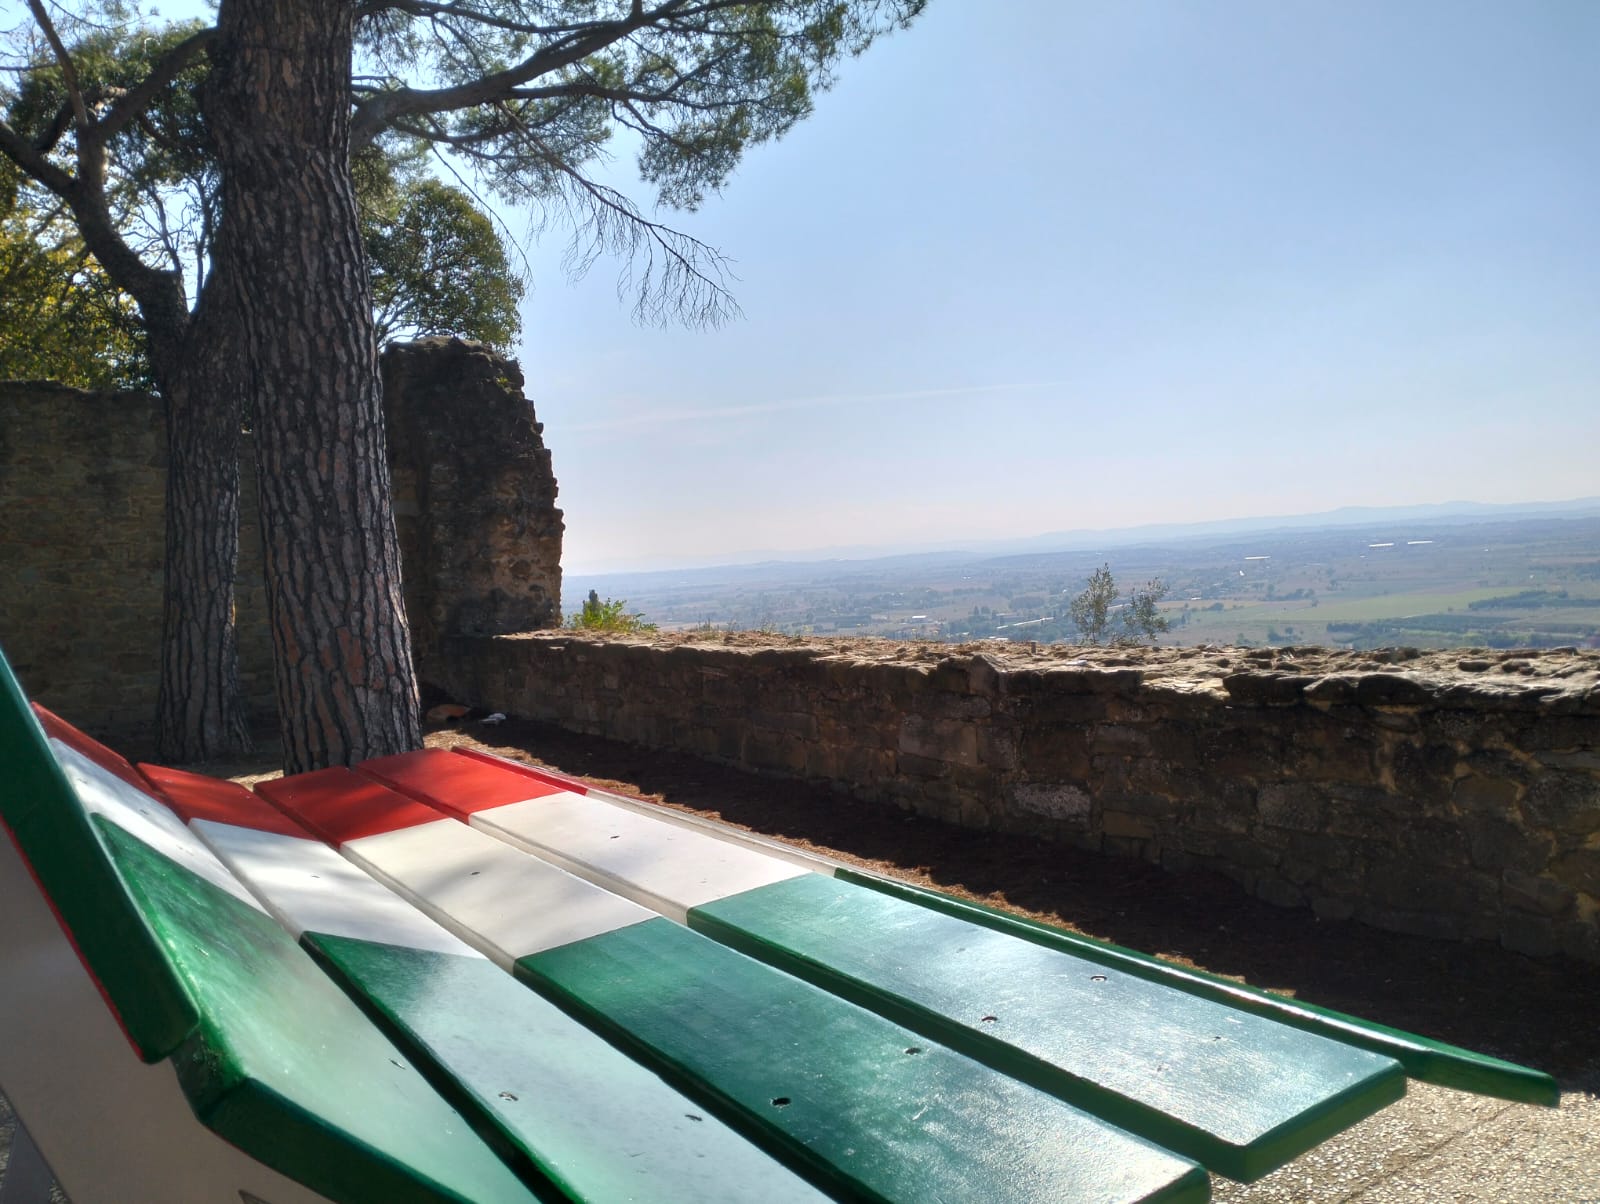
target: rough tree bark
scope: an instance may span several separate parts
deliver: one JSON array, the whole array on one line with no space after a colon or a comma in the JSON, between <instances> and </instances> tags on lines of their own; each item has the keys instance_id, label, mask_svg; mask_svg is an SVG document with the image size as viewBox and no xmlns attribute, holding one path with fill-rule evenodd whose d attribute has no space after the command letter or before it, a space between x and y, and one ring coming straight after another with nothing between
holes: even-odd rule
<instances>
[{"instance_id":1,"label":"rough tree bark","mask_svg":"<svg viewBox=\"0 0 1600 1204\"><path fill-rule=\"evenodd\" d=\"M239 530L240 372L221 306L227 296L209 288L180 339L151 333L150 345L162 345L158 378L165 409L168 452L161 677L158 698L158 741L161 758L176 763L234 757L250 749L251 741L240 691L235 616L235 588Z\"/></svg>"},{"instance_id":2,"label":"rough tree bark","mask_svg":"<svg viewBox=\"0 0 1600 1204\"><path fill-rule=\"evenodd\" d=\"M347 0L222 0L205 108L222 170L222 216L214 269L229 292L243 358L245 399L254 414L268 611L276 655L275 682L288 772L298 772L412 749L421 745L417 693L401 586L401 564L392 513L369 285L349 167L350 81L355 6Z\"/></svg>"},{"instance_id":3,"label":"rough tree bark","mask_svg":"<svg viewBox=\"0 0 1600 1204\"><path fill-rule=\"evenodd\" d=\"M143 318L152 368L165 408L168 447L162 645L157 714L159 752L164 760L181 763L237 756L252 747L240 692L235 620L235 584L238 538L240 379L237 358L229 353L227 322L206 315L226 299L209 290L192 316L188 313L179 277L147 266L117 234L105 196L105 152L98 138L80 137L79 176L75 181L39 162L36 174L71 206L87 245L115 282L135 298Z\"/></svg>"}]
</instances>

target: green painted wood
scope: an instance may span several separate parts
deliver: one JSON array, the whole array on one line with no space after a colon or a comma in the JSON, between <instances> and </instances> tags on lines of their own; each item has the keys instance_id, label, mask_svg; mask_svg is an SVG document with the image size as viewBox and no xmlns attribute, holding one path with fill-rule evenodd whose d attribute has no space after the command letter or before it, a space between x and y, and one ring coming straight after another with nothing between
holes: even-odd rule
<instances>
[{"instance_id":1,"label":"green painted wood","mask_svg":"<svg viewBox=\"0 0 1600 1204\"><path fill-rule=\"evenodd\" d=\"M470 1204L535 1198L275 921L172 861L98 816L93 821L131 896L163 943L168 959L199 1005L198 1028L172 1058L181 1085L202 1123L251 1156L332 1199L357 1204L454 1201Z\"/></svg>"},{"instance_id":2,"label":"green painted wood","mask_svg":"<svg viewBox=\"0 0 1600 1204\"><path fill-rule=\"evenodd\" d=\"M0 819L34 874L139 1056L150 1063L168 1056L192 1034L198 1021L197 1007L169 966L161 946L128 896L58 763L7 662L0 657Z\"/></svg>"},{"instance_id":3,"label":"green painted wood","mask_svg":"<svg viewBox=\"0 0 1600 1204\"><path fill-rule=\"evenodd\" d=\"M1553 1077L1537 1070L1297 1000L1285 998L1202 971L1179 966L1133 950L1081 936L942 893L843 868L837 877L1043 946L1068 951L1105 965L1252 1013L1394 1058L1417 1080L1513 1101L1558 1106L1561 1091Z\"/></svg>"},{"instance_id":4,"label":"green painted wood","mask_svg":"<svg viewBox=\"0 0 1600 1204\"><path fill-rule=\"evenodd\" d=\"M824 1187L850 1198L918 1204L934 1200L1029 1201L1202 1201L1209 1198L1209 1183L1202 1169L904 1028L663 919L655 919L518 960L515 973L668 1077Z\"/></svg>"},{"instance_id":5,"label":"green painted wood","mask_svg":"<svg viewBox=\"0 0 1600 1204\"><path fill-rule=\"evenodd\" d=\"M726 1204L758 1197L770 1204L816 1203L827 1198L661 1081L659 1077L586 1030L488 960L306 932L305 945L426 1073L431 1066L436 1087L465 1113L489 1117L503 1156L532 1164L573 1199L598 1201L647 1200L655 1204Z\"/></svg>"},{"instance_id":6,"label":"green painted wood","mask_svg":"<svg viewBox=\"0 0 1600 1204\"><path fill-rule=\"evenodd\" d=\"M1394 1061L1012 937L829 876L809 875L700 906L690 913L690 927L868 1008L1236 1180L1258 1178L1403 1095L1405 1074Z\"/></svg>"}]
</instances>

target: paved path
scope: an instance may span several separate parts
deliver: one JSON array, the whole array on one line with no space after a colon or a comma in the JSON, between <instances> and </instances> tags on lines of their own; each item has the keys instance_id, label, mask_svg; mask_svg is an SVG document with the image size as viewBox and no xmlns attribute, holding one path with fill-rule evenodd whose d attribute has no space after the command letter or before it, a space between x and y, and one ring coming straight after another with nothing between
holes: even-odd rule
<instances>
[{"instance_id":1,"label":"paved path","mask_svg":"<svg viewBox=\"0 0 1600 1204\"><path fill-rule=\"evenodd\" d=\"M1559 1110L1504 1102L1414 1083L1405 1099L1251 1186L1214 1178L1214 1201L1225 1204L1600 1204L1600 1070L1598 1066L1583 1090L1565 1091ZM4 1177L12 1129L11 1110L0 1096L0 1182ZM57 1191L51 1204L66 1204L66 1197Z\"/></svg>"},{"instance_id":2,"label":"paved path","mask_svg":"<svg viewBox=\"0 0 1600 1204\"><path fill-rule=\"evenodd\" d=\"M1565 1083L1560 1109L1509 1103L1422 1084L1411 1084L1405 1099L1253 1185L1214 1180L1214 1200L1222 1204L1458 1204L1481 1201L1506 1204L1600 1204L1600 1069L1598 1065L1578 1083Z\"/></svg>"}]
</instances>

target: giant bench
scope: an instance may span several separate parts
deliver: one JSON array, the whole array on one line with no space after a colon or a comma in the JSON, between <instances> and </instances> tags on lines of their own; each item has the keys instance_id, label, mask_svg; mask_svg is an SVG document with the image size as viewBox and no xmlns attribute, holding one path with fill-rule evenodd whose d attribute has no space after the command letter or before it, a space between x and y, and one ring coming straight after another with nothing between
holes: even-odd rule
<instances>
[{"instance_id":1,"label":"giant bench","mask_svg":"<svg viewBox=\"0 0 1600 1204\"><path fill-rule=\"evenodd\" d=\"M1550 1076L867 873L538 769L465 750L427 750L244 786L175 769L133 764L43 708L31 706L0 656L0 1088L20 1115L19 1148L37 1151L76 1204L590 1200L696 1204L720 1201L1206 1201L1212 1173L1252 1181L1401 1097L1408 1078L1549 1106L1559 1093ZM21 1189L0 1184L0 1204L22 1204Z\"/></svg>"}]
</instances>

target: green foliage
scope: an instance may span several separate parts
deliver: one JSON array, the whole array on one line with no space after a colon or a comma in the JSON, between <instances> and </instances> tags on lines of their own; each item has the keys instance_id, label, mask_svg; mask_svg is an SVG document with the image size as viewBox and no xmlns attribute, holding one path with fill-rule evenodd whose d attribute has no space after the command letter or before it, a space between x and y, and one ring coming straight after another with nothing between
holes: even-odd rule
<instances>
[{"instance_id":1,"label":"green foliage","mask_svg":"<svg viewBox=\"0 0 1600 1204\"><path fill-rule=\"evenodd\" d=\"M1129 591L1128 602L1122 616L1125 641L1135 643L1154 641L1156 636L1170 629L1169 620L1158 611L1158 604L1168 593L1168 585L1159 579L1153 579Z\"/></svg>"},{"instance_id":2,"label":"green foliage","mask_svg":"<svg viewBox=\"0 0 1600 1204\"><path fill-rule=\"evenodd\" d=\"M1113 638L1118 643L1137 644L1150 641L1170 627L1169 620L1159 612L1158 604L1168 593L1168 586L1157 578L1130 590L1126 601L1119 611L1115 623L1112 614L1119 592L1108 564L1104 564L1090 576L1086 589L1071 601L1070 612L1081 639L1094 645Z\"/></svg>"},{"instance_id":3,"label":"green foliage","mask_svg":"<svg viewBox=\"0 0 1600 1204\"><path fill-rule=\"evenodd\" d=\"M596 591L591 590L580 611L567 616L566 627L575 630L610 633L640 633L657 631L657 625L644 621L642 614L625 612L626 601L607 599L601 602Z\"/></svg>"},{"instance_id":4,"label":"green foliage","mask_svg":"<svg viewBox=\"0 0 1600 1204\"><path fill-rule=\"evenodd\" d=\"M75 225L63 216L58 205L26 195L14 178L7 180L8 163L0 159L0 379L47 379L84 388L146 388L150 384L138 317L126 295L115 288L86 249Z\"/></svg>"},{"instance_id":5,"label":"green foliage","mask_svg":"<svg viewBox=\"0 0 1600 1204\"><path fill-rule=\"evenodd\" d=\"M518 306L524 291L523 281L511 270L504 247L491 221L461 189L415 173L403 178L395 157L369 153L366 157L379 163L356 176L362 231L369 254L375 318L379 342L446 333L484 341L504 352L509 351L521 328Z\"/></svg>"},{"instance_id":6,"label":"green foliage","mask_svg":"<svg viewBox=\"0 0 1600 1204\"><path fill-rule=\"evenodd\" d=\"M691 211L724 186L748 149L780 137L811 112L815 95L831 85L838 62L861 51L879 34L910 23L927 0L772 0L762 3L703 3L638 6L589 0L480 0L474 5L374 6L357 27L365 69L355 86L354 134L358 141L389 131L448 145L453 156L472 165L487 188L572 230L567 267L580 276L603 254L621 255L627 263L621 288L635 294L638 319L714 322L736 311L725 284L724 260L715 249L651 219L633 199L589 174L609 158L616 132L638 147L638 171L659 205Z\"/></svg>"},{"instance_id":7,"label":"green foliage","mask_svg":"<svg viewBox=\"0 0 1600 1204\"><path fill-rule=\"evenodd\" d=\"M199 101L206 70L204 56L197 56L134 119L126 121L104 142L106 198L113 222L129 246L150 265L179 274L193 298L203 274L208 235L216 226L218 185ZM120 25L95 20L91 18L61 26L62 35L68 37L75 78L85 103L98 115L146 80L160 61L204 28L198 21L161 26ZM64 73L55 56L39 46L15 91L0 92L6 123L63 167L73 165L77 149L72 126L72 107ZM111 5L107 18L127 17Z\"/></svg>"},{"instance_id":8,"label":"green foliage","mask_svg":"<svg viewBox=\"0 0 1600 1204\"><path fill-rule=\"evenodd\" d=\"M1087 588L1073 599L1070 605L1070 612L1081 638L1090 643L1099 643L1106 637L1109 627L1109 612L1118 592L1108 564L1096 570L1089 579Z\"/></svg>"}]
</instances>

